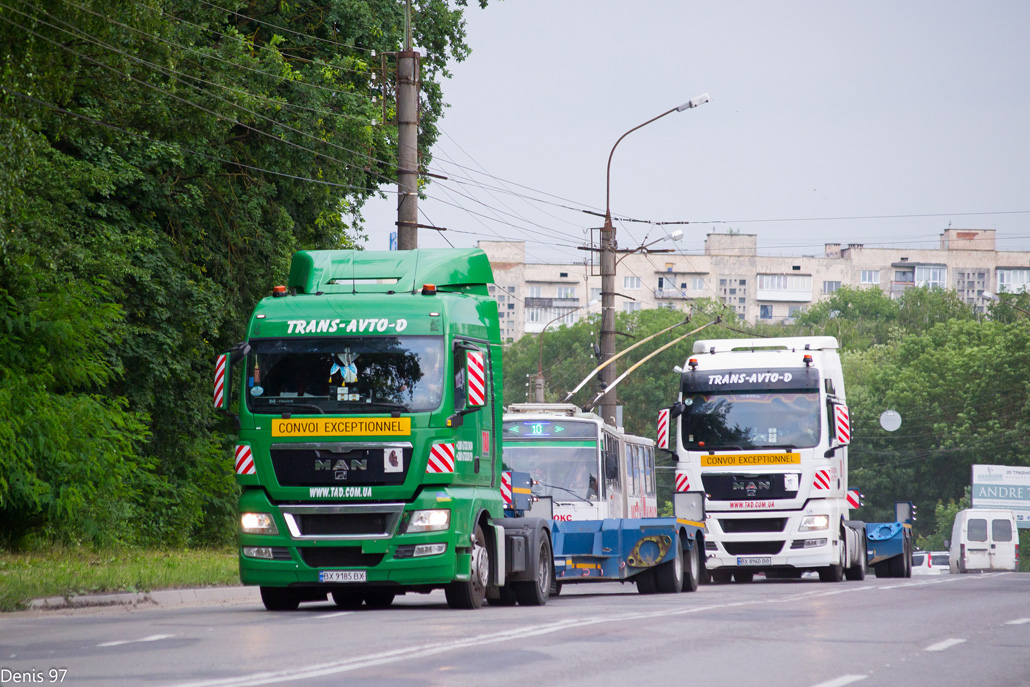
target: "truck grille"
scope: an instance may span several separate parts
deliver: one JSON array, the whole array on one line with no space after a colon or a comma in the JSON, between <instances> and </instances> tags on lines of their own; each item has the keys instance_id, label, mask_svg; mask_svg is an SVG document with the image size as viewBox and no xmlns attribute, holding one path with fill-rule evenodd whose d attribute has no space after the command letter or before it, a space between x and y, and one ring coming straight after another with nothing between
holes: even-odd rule
<instances>
[{"instance_id":1,"label":"truck grille","mask_svg":"<svg viewBox=\"0 0 1030 687\"><path fill-rule=\"evenodd\" d=\"M341 546L337 547L299 547L298 551L303 561L310 567L316 568L333 567L373 567L379 564L383 558L385 554L367 554L363 553L360 546Z\"/></svg>"},{"instance_id":2,"label":"truck grille","mask_svg":"<svg viewBox=\"0 0 1030 687\"><path fill-rule=\"evenodd\" d=\"M783 549L784 541L758 541L756 542L723 542L723 545L729 554L734 556L757 555L773 555L777 554Z\"/></svg>"},{"instance_id":3,"label":"truck grille","mask_svg":"<svg viewBox=\"0 0 1030 687\"><path fill-rule=\"evenodd\" d=\"M787 518L758 518L756 519L720 519L719 523L723 532L728 534L743 533L770 532L782 532L785 528L787 522Z\"/></svg>"},{"instance_id":4,"label":"truck grille","mask_svg":"<svg viewBox=\"0 0 1030 687\"><path fill-rule=\"evenodd\" d=\"M400 503L382 503L376 504L322 505L282 505L281 509L293 539L331 539L340 540L369 538L391 538L396 530L404 505Z\"/></svg>"},{"instance_id":5,"label":"truck grille","mask_svg":"<svg viewBox=\"0 0 1030 687\"><path fill-rule=\"evenodd\" d=\"M339 442L316 442L312 443L287 443L273 444L270 449L270 456L278 483L283 486L303 486L398 485L403 483L412 459L413 451L411 444L406 442L365 444Z\"/></svg>"},{"instance_id":6,"label":"truck grille","mask_svg":"<svg viewBox=\"0 0 1030 687\"><path fill-rule=\"evenodd\" d=\"M708 474L702 476L703 486L711 501L731 501L789 499L796 498L798 491L787 492L784 488L784 476L781 472L773 474Z\"/></svg>"}]
</instances>

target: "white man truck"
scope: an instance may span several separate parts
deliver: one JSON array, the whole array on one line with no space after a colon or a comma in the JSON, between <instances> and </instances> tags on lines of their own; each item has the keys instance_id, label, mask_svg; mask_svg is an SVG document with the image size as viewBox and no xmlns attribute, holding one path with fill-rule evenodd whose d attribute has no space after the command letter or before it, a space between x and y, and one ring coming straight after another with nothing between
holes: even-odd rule
<instances>
[{"instance_id":1,"label":"white man truck","mask_svg":"<svg viewBox=\"0 0 1030 687\"><path fill-rule=\"evenodd\" d=\"M794 337L790 338L699 340L681 373L679 401L659 416L659 446L674 420L677 439L676 492L702 488L706 495L706 568L714 582L750 582L759 571L769 578L797 578L807 571L818 571L821 580L864 579L867 564L864 524L849 519L847 446L850 442L850 425L837 340L831 337Z\"/></svg>"}]
</instances>

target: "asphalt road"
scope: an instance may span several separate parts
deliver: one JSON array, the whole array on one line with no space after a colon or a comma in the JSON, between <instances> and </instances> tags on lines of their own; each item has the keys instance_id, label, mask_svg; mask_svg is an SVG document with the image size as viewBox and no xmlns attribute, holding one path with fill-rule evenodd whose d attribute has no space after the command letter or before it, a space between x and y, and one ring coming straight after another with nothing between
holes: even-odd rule
<instances>
[{"instance_id":1,"label":"asphalt road","mask_svg":"<svg viewBox=\"0 0 1030 687\"><path fill-rule=\"evenodd\" d=\"M951 687L1030 685L1030 575L1006 573L833 583L804 580L704 586L692 594L642 596L631 585L612 584L569 586L543 608L485 607L477 611L448 610L442 593L399 597L391 609L344 612L329 603L305 604L295 613L268 613L257 603L22 612L0 616L0 677L3 684L252 686L265 684L320 685L517 685L566 684L621 685L654 684L750 687L842 687L849 684Z\"/></svg>"}]
</instances>

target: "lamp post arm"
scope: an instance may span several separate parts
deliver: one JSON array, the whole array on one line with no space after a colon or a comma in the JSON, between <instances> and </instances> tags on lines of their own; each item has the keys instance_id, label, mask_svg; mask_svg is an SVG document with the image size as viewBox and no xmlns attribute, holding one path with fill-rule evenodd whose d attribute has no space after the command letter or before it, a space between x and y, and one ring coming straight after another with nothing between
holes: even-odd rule
<instances>
[{"instance_id":1,"label":"lamp post arm","mask_svg":"<svg viewBox=\"0 0 1030 687\"><path fill-rule=\"evenodd\" d=\"M619 138L613 146L608 159L606 177L606 217L610 222L610 172L613 156L616 148L623 139L631 133L667 115L677 111L680 108L672 108L627 131Z\"/></svg>"}]
</instances>

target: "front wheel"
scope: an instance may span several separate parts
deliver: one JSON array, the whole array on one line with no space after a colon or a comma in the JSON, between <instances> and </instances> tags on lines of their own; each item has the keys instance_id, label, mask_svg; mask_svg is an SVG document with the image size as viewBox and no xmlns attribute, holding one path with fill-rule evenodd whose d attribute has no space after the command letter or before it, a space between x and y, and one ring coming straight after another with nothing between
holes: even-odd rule
<instances>
[{"instance_id":1,"label":"front wheel","mask_svg":"<svg viewBox=\"0 0 1030 687\"><path fill-rule=\"evenodd\" d=\"M267 587L261 586L260 593L265 608L270 611L291 611L295 610L299 607L300 599L300 594L295 590L287 588L271 587Z\"/></svg>"},{"instance_id":2,"label":"front wheel","mask_svg":"<svg viewBox=\"0 0 1030 687\"><path fill-rule=\"evenodd\" d=\"M519 604L525 606L541 606L546 604L550 595L553 578L552 574L553 558L550 542L546 535L541 534L537 569L537 573L534 580L514 582L512 584L515 596Z\"/></svg>"},{"instance_id":3,"label":"front wheel","mask_svg":"<svg viewBox=\"0 0 1030 687\"><path fill-rule=\"evenodd\" d=\"M477 523L471 543L471 560L468 580L452 582L445 587L445 594L448 606L454 609L477 609L481 607L485 599L486 588L489 578L490 558L482 528Z\"/></svg>"},{"instance_id":4,"label":"front wheel","mask_svg":"<svg viewBox=\"0 0 1030 687\"><path fill-rule=\"evenodd\" d=\"M855 581L860 581L865 579L867 568L867 562L868 558L867 551L867 542L863 536L860 554L860 561L856 564L846 570L845 574L848 580Z\"/></svg>"},{"instance_id":5,"label":"front wheel","mask_svg":"<svg viewBox=\"0 0 1030 687\"><path fill-rule=\"evenodd\" d=\"M733 572L733 578L736 583L752 583L754 576L754 571L748 570L737 570Z\"/></svg>"},{"instance_id":6,"label":"front wheel","mask_svg":"<svg viewBox=\"0 0 1030 687\"><path fill-rule=\"evenodd\" d=\"M348 590L340 590L331 592L334 604L338 607L347 610L356 610L360 608L364 601L364 596L360 593Z\"/></svg>"},{"instance_id":7,"label":"front wheel","mask_svg":"<svg viewBox=\"0 0 1030 687\"><path fill-rule=\"evenodd\" d=\"M831 565L818 571L821 582L840 582L844 579L845 547L845 542L842 540L839 545L839 560L835 565Z\"/></svg>"},{"instance_id":8,"label":"front wheel","mask_svg":"<svg viewBox=\"0 0 1030 687\"><path fill-rule=\"evenodd\" d=\"M393 602L396 596L396 592L383 590L370 590L365 597L365 603L369 608L376 609L388 608Z\"/></svg>"}]
</instances>

